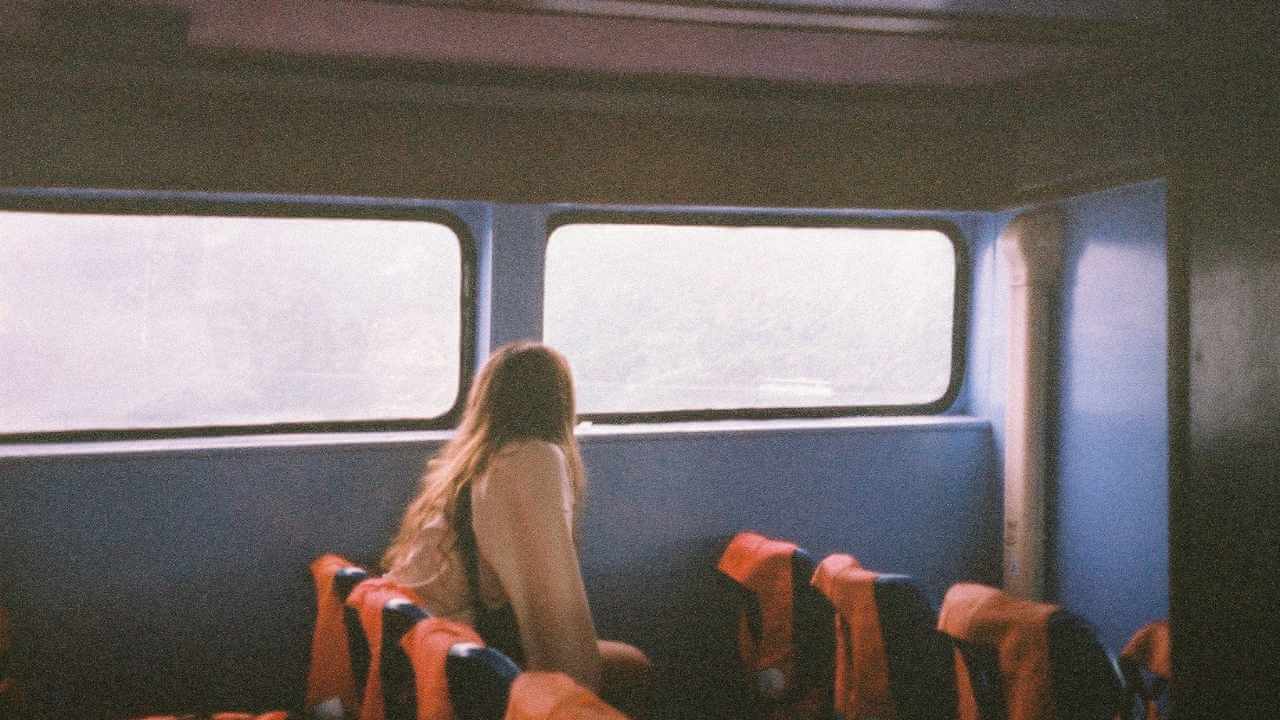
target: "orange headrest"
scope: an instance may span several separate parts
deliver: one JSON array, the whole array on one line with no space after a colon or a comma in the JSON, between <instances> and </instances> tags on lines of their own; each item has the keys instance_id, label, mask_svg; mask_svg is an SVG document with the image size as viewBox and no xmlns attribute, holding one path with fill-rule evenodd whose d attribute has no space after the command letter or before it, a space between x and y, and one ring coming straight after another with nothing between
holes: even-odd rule
<instances>
[{"instance_id":1,"label":"orange headrest","mask_svg":"<svg viewBox=\"0 0 1280 720\"><path fill-rule=\"evenodd\" d=\"M977 584L964 583L953 586L946 594L939 618L939 629L956 639L995 650L1004 686L1005 704L1008 720L1052 720L1055 713L1051 687L1051 671L1048 636L1048 619L1060 609L1054 605L1013 598L997 589Z\"/></svg>"}]
</instances>

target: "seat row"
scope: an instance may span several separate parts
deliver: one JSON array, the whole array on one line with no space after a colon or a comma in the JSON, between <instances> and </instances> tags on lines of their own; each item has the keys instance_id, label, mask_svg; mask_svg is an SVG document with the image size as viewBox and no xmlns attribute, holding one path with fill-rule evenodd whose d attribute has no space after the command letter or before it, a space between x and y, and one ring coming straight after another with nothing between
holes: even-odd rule
<instances>
[{"instance_id":1,"label":"seat row","mask_svg":"<svg viewBox=\"0 0 1280 720\"><path fill-rule=\"evenodd\" d=\"M337 555L323 555L311 564L317 607L305 706L309 716L329 720L564 720L626 720L622 714L562 673L522 672L506 655L486 646L469 626L429 615L410 591L385 578L377 578Z\"/></svg>"},{"instance_id":2,"label":"seat row","mask_svg":"<svg viewBox=\"0 0 1280 720\"><path fill-rule=\"evenodd\" d=\"M950 588L938 613L910 577L872 571L847 554L831 555L820 562L797 544L746 531L731 539L717 564L735 601L729 606L739 615L738 650L762 717L799 720L839 717L848 720L1065 720L1160 719L1167 710L1168 628L1163 622L1146 628L1126 649L1118 666L1082 618L1056 605L1014 599L997 589L968 582Z\"/></svg>"},{"instance_id":3,"label":"seat row","mask_svg":"<svg viewBox=\"0 0 1280 720\"><path fill-rule=\"evenodd\" d=\"M317 612L307 682L304 716L318 720L606 720L626 720L625 716L562 673L522 672L508 657L485 645L470 627L431 615L417 603L412 593L335 555L323 555L309 566L315 584ZM20 686L10 673L10 631L7 611L0 607L0 719L27 717ZM240 712L190 713L151 715L133 720L288 720L293 713L278 710L264 713Z\"/></svg>"}]
</instances>

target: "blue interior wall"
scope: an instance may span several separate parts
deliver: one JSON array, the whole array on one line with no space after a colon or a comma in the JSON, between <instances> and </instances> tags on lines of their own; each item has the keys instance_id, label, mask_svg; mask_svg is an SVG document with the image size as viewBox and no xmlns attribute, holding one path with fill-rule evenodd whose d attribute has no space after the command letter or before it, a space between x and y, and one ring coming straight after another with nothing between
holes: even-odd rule
<instances>
[{"instance_id":1,"label":"blue interior wall","mask_svg":"<svg viewBox=\"0 0 1280 720\"><path fill-rule=\"evenodd\" d=\"M1152 182L1070 199L1060 204L1066 218L1066 261L1060 312L1061 319L1059 397L1057 417L1056 490L1052 506L1051 584L1057 600L1091 620L1104 640L1117 651L1131 633L1147 621L1168 616L1168 519L1167 300L1165 194L1163 182Z\"/></svg>"},{"instance_id":2,"label":"blue interior wall","mask_svg":"<svg viewBox=\"0 0 1280 720\"><path fill-rule=\"evenodd\" d=\"M967 364L967 413L990 420L993 449L999 468L1004 454L1004 410L1006 399L1007 340L1009 285L1007 264L998 255L996 241L999 231L1014 217L1011 212L983 214L980 228L972 233L970 247L972 272L969 338Z\"/></svg>"},{"instance_id":3,"label":"blue interior wall","mask_svg":"<svg viewBox=\"0 0 1280 720\"><path fill-rule=\"evenodd\" d=\"M1117 652L1137 626L1168 614L1168 514L1167 299L1164 181L1150 181L1056 202L1065 219L1065 264L1057 309L1060 327L1056 341L1056 405L1051 423L1048 511L1048 597L1089 619L1107 645ZM972 413L991 420L993 448L999 465L1003 452L1009 282L1007 265L996 246L996 237L1017 211L989 214L987 231L974 236L974 314L971 345Z\"/></svg>"}]
</instances>

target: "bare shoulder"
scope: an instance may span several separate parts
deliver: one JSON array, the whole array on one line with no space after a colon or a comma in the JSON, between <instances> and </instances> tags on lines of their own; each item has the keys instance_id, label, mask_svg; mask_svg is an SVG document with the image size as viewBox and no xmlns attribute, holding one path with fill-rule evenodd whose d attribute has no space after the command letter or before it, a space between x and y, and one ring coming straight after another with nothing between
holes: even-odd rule
<instances>
[{"instance_id":1,"label":"bare shoulder","mask_svg":"<svg viewBox=\"0 0 1280 720\"><path fill-rule=\"evenodd\" d=\"M538 439L525 439L505 443L494 456L494 463L508 464L528 469L535 467L562 468L566 465L564 452L558 445Z\"/></svg>"},{"instance_id":2,"label":"bare shoulder","mask_svg":"<svg viewBox=\"0 0 1280 720\"><path fill-rule=\"evenodd\" d=\"M563 494L568 484L567 464L562 449L554 444L539 440L520 440L505 443L492 458L487 471L473 491L473 497L484 496L494 499L514 494L526 499L532 495L545 495L549 497L558 497Z\"/></svg>"}]
</instances>

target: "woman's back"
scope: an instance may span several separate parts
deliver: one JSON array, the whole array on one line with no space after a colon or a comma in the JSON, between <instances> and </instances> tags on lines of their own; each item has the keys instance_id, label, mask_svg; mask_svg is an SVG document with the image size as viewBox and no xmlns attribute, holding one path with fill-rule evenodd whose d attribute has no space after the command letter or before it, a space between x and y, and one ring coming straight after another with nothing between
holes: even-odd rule
<instances>
[{"instance_id":1,"label":"woman's back","mask_svg":"<svg viewBox=\"0 0 1280 720\"><path fill-rule=\"evenodd\" d=\"M586 480L574 431L576 416L572 378L567 360L553 349L535 342L515 342L498 348L476 375L457 432L429 463L420 492L406 510L400 531L383 558L388 576L415 591L433 613L473 624L490 644L520 650L527 670L563 671L590 689L600 689L603 661L608 681L620 698L643 699L651 685L651 669L645 654L630 645L597 640L573 538L575 511L585 492Z\"/></svg>"},{"instance_id":2,"label":"woman's back","mask_svg":"<svg viewBox=\"0 0 1280 720\"><path fill-rule=\"evenodd\" d=\"M574 497L563 451L556 445L534 439L505 444L494 457L489 470L472 488L472 519L478 552L480 594L489 608L495 594L511 604L519 630L522 648L529 668L565 671L587 686L598 686L599 662L595 631L580 570L578 554L573 537Z\"/></svg>"},{"instance_id":3,"label":"woman's back","mask_svg":"<svg viewBox=\"0 0 1280 720\"><path fill-rule=\"evenodd\" d=\"M529 668L563 670L590 687L597 684L599 664L595 633L573 541L574 494L563 450L553 443L530 439L507 442L493 454L485 471L467 487L469 503L461 503L452 525L439 513L415 530L416 538L386 574L417 592L432 613L474 624L477 619L468 577L470 553L475 552L475 579L483 609L494 610L509 604L519 630L519 642ZM453 532L466 533L468 524L474 535L474 547L465 536L454 542ZM490 642L503 644L512 638L491 638Z\"/></svg>"}]
</instances>

